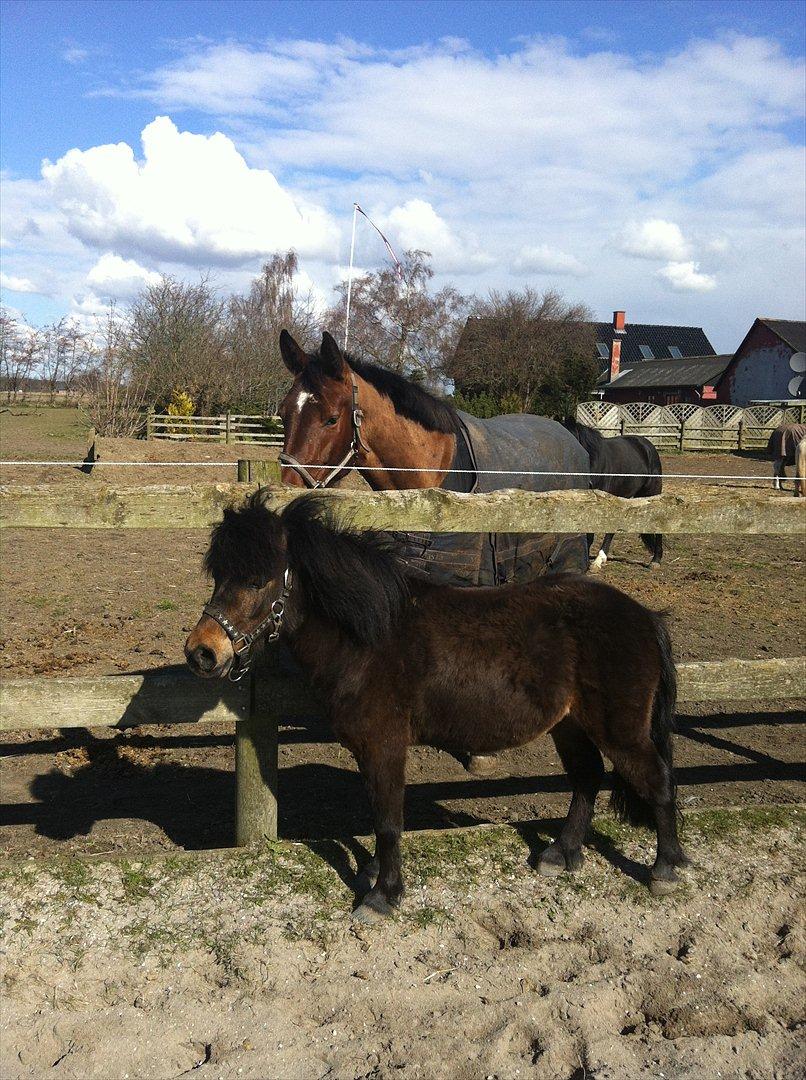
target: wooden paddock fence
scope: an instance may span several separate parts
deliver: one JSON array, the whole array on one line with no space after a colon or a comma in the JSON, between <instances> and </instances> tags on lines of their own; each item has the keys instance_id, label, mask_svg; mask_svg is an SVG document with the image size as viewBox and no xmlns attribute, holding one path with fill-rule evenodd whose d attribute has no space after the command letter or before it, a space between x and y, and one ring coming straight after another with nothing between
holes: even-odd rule
<instances>
[{"instance_id":1,"label":"wooden paddock fence","mask_svg":"<svg viewBox=\"0 0 806 1080\"><path fill-rule=\"evenodd\" d=\"M278 727L282 718L316 714L321 708L309 686L300 677L282 674L271 651L264 670L244 685L199 680L183 669L96 678L23 678L4 681L0 726L4 731L103 726L123 728L145 724L184 724L210 720L232 722L235 728L237 808L236 843L246 845L277 836L277 779ZM472 532L528 532L623 531L639 533L805 535L806 501L746 492L715 491L625 501L593 490L537 493L514 491L465 496L433 489L375 493L327 490L335 516L360 528ZM67 493L62 486L0 487L0 526L7 528L206 528L219 520L224 508L254 490L257 471L267 465L238 468L245 479L253 471L252 483L90 489ZM781 700L806 697L806 657L686 663L679 665L681 701L734 700ZM277 487L266 491L268 505L278 509L301 492Z\"/></svg>"},{"instance_id":2,"label":"wooden paddock fence","mask_svg":"<svg viewBox=\"0 0 806 1080\"><path fill-rule=\"evenodd\" d=\"M580 402L576 416L577 421L599 430L604 436L641 435L649 439L659 450L708 451L765 450L773 430L784 423L803 423L806 419L806 403L787 406L772 404L744 408L730 405L700 406L680 403L664 406L643 402L624 404L602 401Z\"/></svg>"},{"instance_id":3,"label":"wooden paddock fence","mask_svg":"<svg viewBox=\"0 0 806 1080\"><path fill-rule=\"evenodd\" d=\"M225 443L250 443L282 447L283 441L282 421L278 415L251 415L228 413L208 416L175 416L163 413L156 413L150 408L145 415L144 435L146 439L160 439L176 441L203 441Z\"/></svg>"}]
</instances>

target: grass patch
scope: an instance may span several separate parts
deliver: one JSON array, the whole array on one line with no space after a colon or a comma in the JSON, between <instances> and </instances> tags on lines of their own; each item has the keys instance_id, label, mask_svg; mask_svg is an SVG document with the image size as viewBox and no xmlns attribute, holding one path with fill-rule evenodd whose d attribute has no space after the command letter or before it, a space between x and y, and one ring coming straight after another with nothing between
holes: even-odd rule
<instances>
[{"instance_id":1,"label":"grass patch","mask_svg":"<svg viewBox=\"0 0 806 1080\"><path fill-rule=\"evenodd\" d=\"M155 884L155 879L147 871L141 862L135 863L122 863L119 868L121 884L126 898L131 902L136 902L150 894Z\"/></svg>"},{"instance_id":2,"label":"grass patch","mask_svg":"<svg viewBox=\"0 0 806 1080\"><path fill-rule=\"evenodd\" d=\"M168 599L164 599L157 602L156 606L158 610L165 611L173 611L178 609L177 603Z\"/></svg>"}]
</instances>

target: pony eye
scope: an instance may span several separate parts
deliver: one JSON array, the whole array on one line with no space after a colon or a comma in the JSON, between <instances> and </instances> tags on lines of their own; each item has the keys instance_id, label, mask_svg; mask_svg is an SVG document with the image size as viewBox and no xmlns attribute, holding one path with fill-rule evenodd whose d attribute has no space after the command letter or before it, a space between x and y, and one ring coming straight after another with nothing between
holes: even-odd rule
<instances>
[{"instance_id":1,"label":"pony eye","mask_svg":"<svg viewBox=\"0 0 806 1080\"><path fill-rule=\"evenodd\" d=\"M339 418L338 415L333 415L329 419L325 421L324 426L333 426L337 423Z\"/></svg>"}]
</instances>

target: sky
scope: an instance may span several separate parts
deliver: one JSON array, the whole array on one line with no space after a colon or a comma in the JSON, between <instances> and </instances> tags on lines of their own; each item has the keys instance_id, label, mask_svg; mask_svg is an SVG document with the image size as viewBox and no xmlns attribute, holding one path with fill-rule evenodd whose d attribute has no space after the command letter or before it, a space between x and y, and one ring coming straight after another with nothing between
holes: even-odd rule
<instances>
[{"instance_id":1,"label":"sky","mask_svg":"<svg viewBox=\"0 0 806 1080\"><path fill-rule=\"evenodd\" d=\"M463 293L485 294L490 288L555 287L605 320L618 307L630 321L703 326L717 351L733 352L756 316L804 319L806 168L804 153L804 12L802 0L563 2L274 2L1 0L0 5L0 168L0 286L3 304L34 324L68 315L86 323L112 300L123 303L164 272L190 281L207 272L221 293L244 288L271 252L294 248L300 260L299 285L327 304L348 265L353 202L359 202L396 247L430 250L438 284L451 280ZM386 256L377 235L359 218L355 261L359 270L379 267Z\"/></svg>"}]
</instances>

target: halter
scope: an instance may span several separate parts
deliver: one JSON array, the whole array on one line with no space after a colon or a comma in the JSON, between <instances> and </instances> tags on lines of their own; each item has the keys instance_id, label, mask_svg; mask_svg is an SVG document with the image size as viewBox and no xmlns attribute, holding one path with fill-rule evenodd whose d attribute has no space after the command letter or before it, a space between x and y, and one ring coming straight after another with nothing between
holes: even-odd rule
<instances>
[{"instance_id":1,"label":"halter","mask_svg":"<svg viewBox=\"0 0 806 1080\"><path fill-rule=\"evenodd\" d=\"M345 456L337 465L333 466L325 478L318 481L313 478L306 467L290 454L282 452L277 456L280 464L293 468L310 489L326 488L357 455L360 448L367 452L368 448L362 439L361 431L364 415L358 404L358 386L351 370L352 396L351 420L353 433L349 449Z\"/></svg>"},{"instance_id":2,"label":"halter","mask_svg":"<svg viewBox=\"0 0 806 1080\"><path fill-rule=\"evenodd\" d=\"M292 587L292 573L289 567L284 573L281 595L273 601L269 613L251 633L242 632L223 614L208 604L203 608L203 614L207 615L220 625L232 643L234 659L227 678L236 683L250 670L252 659L252 650L255 643L271 625L273 628L266 638L267 643L273 643L279 638L284 617L285 605Z\"/></svg>"}]
</instances>

